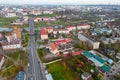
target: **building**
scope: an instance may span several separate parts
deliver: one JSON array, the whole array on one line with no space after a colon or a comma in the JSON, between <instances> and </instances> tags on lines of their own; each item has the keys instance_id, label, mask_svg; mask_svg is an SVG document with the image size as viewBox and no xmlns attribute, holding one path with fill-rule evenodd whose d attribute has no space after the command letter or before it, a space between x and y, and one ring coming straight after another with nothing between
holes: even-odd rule
<instances>
[{"instance_id":1,"label":"building","mask_svg":"<svg viewBox=\"0 0 120 80\"><path fill-rule=\"evenodd\" d=\"M48 33L46 29L47 28L42 28L40 31L41 40L45 40L48 39Z\"/></svg>"},{"instance_id":2,"label":"building","mask_svg":"<svg viewBox=\"0 0 120 80\"><path fill-rule=\"evenodd\" d=\"M82 79L85 80L93 80L92 76L90 76L92 75L86 72L84 72L81 76Z\"/></svg>"},{"instance_id":3,"label":"building","mask_svg":"<svg viewBox=\"0 0 120 80\"><path fill-rule=\"evenodd\" d=\"M15 78L15 80L26 80L26 75L24 71L19 71L21 72L18 72Z\"/></svg>"},{"instance_id":4,"label":"building","mask_svg":"<svg viewBox=\"0 0 120 80\"><path fill-rule=\"evenodd\" d=\"M4 56L0 54L0 71L2 67L2 66L5 61L5 60Z\"/></svg>"},{"instance_id":5,"label":"building","mask_svg":"<svg viewBox=\"0 0 120 80\"><path fill-rule=\"evenodd\" d=\"M70 38L66 38L64 39L60 39L55 41L55 45L57 46L63 44L65 44L71 41L71 39Z\"/></svg>"},{"instance_id":6,"label":"building","mask_svg":"<svg viewBox=\"0 0 120 80\"><path fill-rule=\"evenodd\" d=\"M59 54L59 52L57 48L54 43L50 43L49 48L50 52L53 54Z\"/></svg>"},{"instance_id":7,"label":"building","mask_svg":"<svg viewBox=\"0 0 120 80\"><path fill-rule=\"evenodd\" d=\"M67 26L64 28L70 31L76 30L76 27L74 26Z\"/></svg>"},{"instance_id":8,"label":"building","mask_svg":"<svg viewBox=\"0 0 120 80\"><path fill-rule=\"evenodd\" d=\"M2 44L2 49L5 50L18 49L20 49L22 47L21 44L21 40L17 39L19 40L15 40L8 42L4 42L0 43Z\"/></svg>"},{"instance_id":9,"label":"building","mask_svg":"<svg viewBox=\"0 0 120 80\"><path fill-rule=\"evenodd\" d=\"M42 11L38 10L33 10L28 13L30 14L35 15L38 16L36 15L41 15L42 13Z\"/></svg>"},{"instance_id":10,"label":"building","mask_svg":"<svg viewBox=\"0 0 120 80\"><path fill-rule=\"evenodd\" d=\"M69 34L69 30L65 29L54 29L53 32L53 34L58 34L56 33L63 34Z\"/></svg>"},{"instance_id":11,"label":"building","mask_svg":"<svg viewBox=\"0 0 120 80\"><path fill-rule=\"evenodd\" d=\"M21 39L21 34L20 27L18 26L13 26L13 33L15 33L18 39Z\"/></svg>"},{"instance_id":12,"label":"building","mask_svg":"<svg viewBox=\"0 0 120 80\"><path fill-rule=\"evenodd\" d=\"M6 17L17 17L16 13L12 12L7 12L7 13L3 15Z\"/></svg>"},{"instance_id":13,"label":"building","mask_svg":"<svg viewBox=\"0 0 120 80\"><path fill-rule=\"evenodd\" d=\"M79 30L84 29L90 29L90 25L88 24L81 24L77 26L78 31Z\"/></svg>"},{"instance_id":14,"label":"building","mask_svg":"<svg viewBox=\"0 0 120 80\"><path fill-rule=\"evenodd\" d=\"M87 45L92 47L92 49L98 49L100 45L100 42L98 42L92 39L86 35L85 35L81 33L80 34L79 32L78 37L81 41L86 42L89 44Z\"/></svg>"},{"instance_id":15,"label":"building","mask_svg":"<svg viewBox=\"0 0 120 80\"><path fill-rule=\"evenodd\" d=\"M53 32L53 28L49 27L46 28L48 33L52 33Z\"/></svg>"},{"instance_id":16,"label":"building","mask_svg":"<svg viewBox=\"0 0 120 80\"><path fill-rule=\"evenodd\" d=\"M3 50L7 50L16 49L20 49L21 47L21 35L20 28L15 26L16 27L12 27L14 28L10 31L4 31L0 32L0 43Z\"/></svg>"},{"instance_id":17,"label":"building","mask_svg":"<svg viewBox=\"0 0 120 80\"><path fill-rule=\"evenodd\" d=\"M106 64L107 62L108 61L95 54L93 54L88 51L84 51L80 54L83 54L88 60L92 61L99 71L104 74L105 73L109 71L110 71L111 68L109 68L111 67Z\"/></svg>"}]
</instances>

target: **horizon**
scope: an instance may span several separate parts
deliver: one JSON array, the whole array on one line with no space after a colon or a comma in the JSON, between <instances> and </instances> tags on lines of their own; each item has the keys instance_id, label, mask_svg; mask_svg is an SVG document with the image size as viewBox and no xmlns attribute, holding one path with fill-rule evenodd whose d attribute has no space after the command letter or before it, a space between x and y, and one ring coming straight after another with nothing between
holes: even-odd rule
<instances>
[{"instance_id":1,"label":"horizon","mask_svg":"<svg viewBox=\"0 0 120 80\"><path fill-rule=\"evenodd\" d=\"M60 0L62 1L51 0L47 1L49 0L34 0L36 1L32 0L24 0L26 1L22 0L18 1L19 0L1 0L0 4L4 4L17 5L26 5L24 4L31 5L120 5L120 1L118 0L91 0L93 1L86 0L81 0L83 1L76 0L72 1L74 0L65 0L67 1Z\"/></svg>"}]
</instances>

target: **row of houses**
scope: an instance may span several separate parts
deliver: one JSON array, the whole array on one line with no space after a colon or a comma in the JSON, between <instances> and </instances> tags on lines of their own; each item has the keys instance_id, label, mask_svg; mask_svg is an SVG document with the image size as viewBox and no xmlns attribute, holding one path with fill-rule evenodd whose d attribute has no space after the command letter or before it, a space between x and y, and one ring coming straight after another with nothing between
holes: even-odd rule
<instances>
[{"instance_id":1,"label":"row of houses","mask_svg":"<svg viewBox=\"0 0 120 80\"><path fill-rule=\"evenodd\" d=\"M56 21L56 18L54 17L36 17L32 19L34 20L34 22L47 21Z\"/></svg>"},{"instance_id":2,"label":"row of houses","mask_svg":"<svg viewBox=\"0 0 120 80\"><path fill-rule=\"evenodd\" d=\"M49 28L43 28L40 30L41 40L49 39L48 38L48 34L53 33L55 36L57 33L62 34L69 34L71 30L72 31L78 29L78 30L85 29L89 29L90 27L90 25L86 24L80 24L82 25L74 26L66 26L66 27L62 29L58 29L57 27L57 29Z\"/></svg>"}]
</instances>

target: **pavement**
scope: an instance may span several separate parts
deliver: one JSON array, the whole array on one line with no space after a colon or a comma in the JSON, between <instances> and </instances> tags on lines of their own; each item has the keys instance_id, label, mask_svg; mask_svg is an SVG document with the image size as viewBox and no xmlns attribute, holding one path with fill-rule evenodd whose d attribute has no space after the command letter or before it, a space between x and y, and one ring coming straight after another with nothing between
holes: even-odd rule
<instances>
[{"instance_id":1,"label":"pavement","mask_svg":"<svg viewBox=\"0 0 120 80\"><path fill-rule=\"evenodd\" d=\"M28 80L46 80L44 79L43 78L43 72L41 67L43 66L41 65L42 63L39 59L37 53L37 48L35 43L34 30L34 23L32 18L29 18L29 30L30 28L29 33L29 38L28 51L29 49L28 54Z\"/></svg>"}]
</instances>

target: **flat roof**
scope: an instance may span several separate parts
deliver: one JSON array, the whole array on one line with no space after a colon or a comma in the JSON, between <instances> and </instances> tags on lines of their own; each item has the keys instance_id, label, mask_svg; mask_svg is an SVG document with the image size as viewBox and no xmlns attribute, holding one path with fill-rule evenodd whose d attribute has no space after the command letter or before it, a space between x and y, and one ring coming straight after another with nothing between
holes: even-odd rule
<instances>
[{"instance_id":1,"label":"flat roof","mask_svg":"<svg viewBox=\"0 0 120 80\"><path fill-rule=\"evenodd\" d=\"M17 73L15 80L24 80L25 78L25 72L23 71L21 71Z\"/></svg>"},{"instance_id":2,"label":"flat roof","mask_svg":"<svg viewBox=\"0 0 120 80\"><path fill-rule=\"evenodd\" d=\"M100 67L103 71L108 72L110 69L110 67L106 65L104 65Z\"/></svg>"},{"instance_id":3,"label":"flat roof","mask_svg":"<svg viewBox=\"0 0 120 80\"><path fill-rule=\"evenodd\" d=\"M82 54L83 54L88 58L92 57L91 53L88 51L83 51Z\"/></svg>"}]
</instances>

